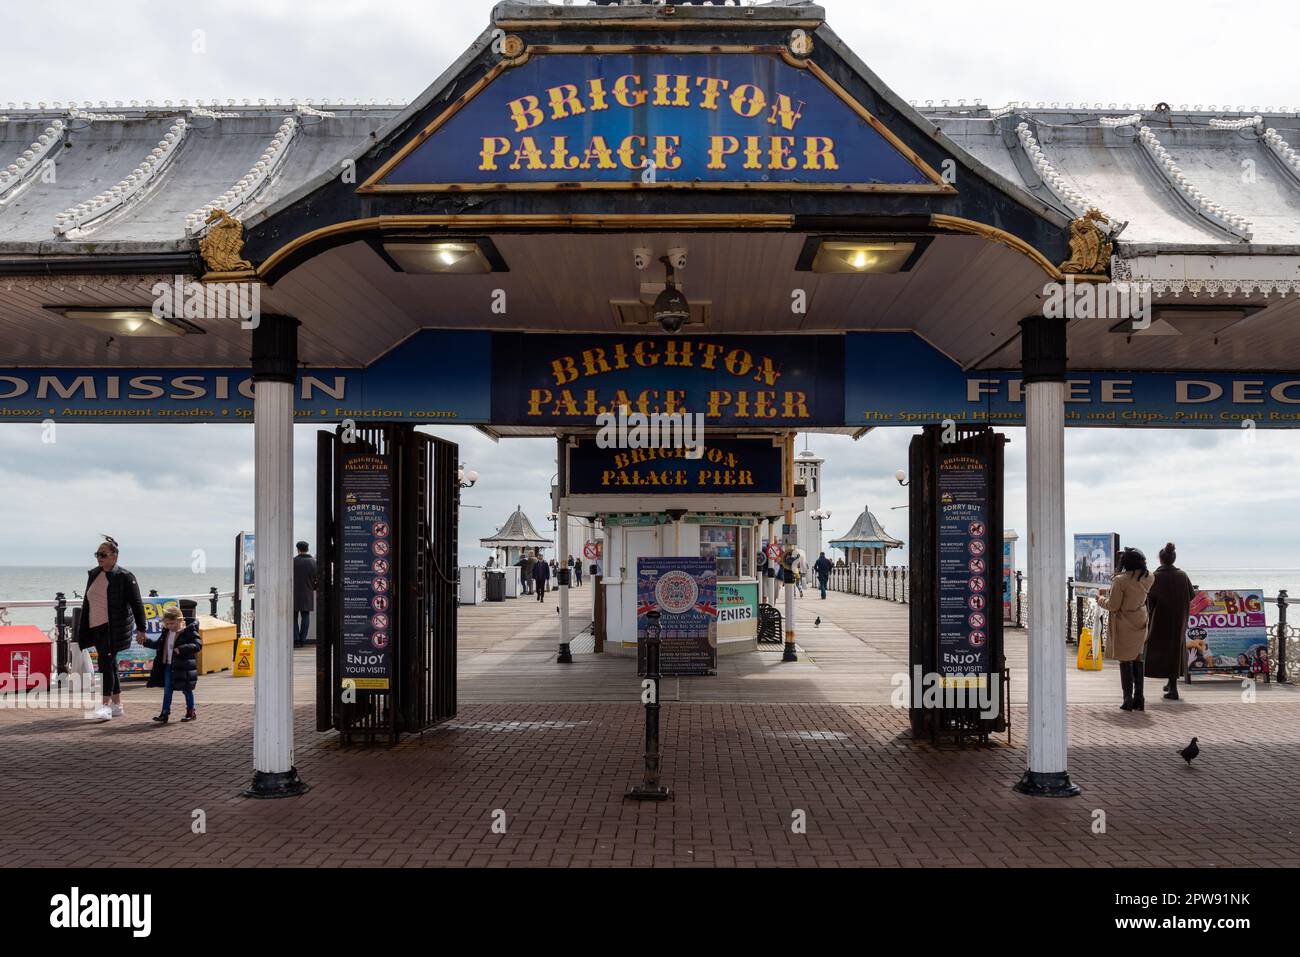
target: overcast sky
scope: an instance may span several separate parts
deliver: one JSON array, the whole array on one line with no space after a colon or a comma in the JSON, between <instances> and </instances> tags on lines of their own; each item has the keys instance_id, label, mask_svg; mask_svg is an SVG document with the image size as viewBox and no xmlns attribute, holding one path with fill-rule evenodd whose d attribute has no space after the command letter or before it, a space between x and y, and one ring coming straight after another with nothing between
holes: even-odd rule
<instances>
[{"instance_id":1,"label":"overcast sky","mask_svg":"<svg viewBox=\"0 0 1300 957\"><path fill-rule=\"evenodd\" d=\"M0 108L5 102L218 99L409 102L488 24L487 0L364 3L358 0L134 2L47 0L6 6L0 42ZM886 82L908 100L1028 101L1300 106L1295 54L1300 34L1300 5L1288 2L1089 3L1083 16L1030 2L912 3L825 0L829 23ZM207 549L211 565L227 564L234 532L253 527L251 426L60 426L56 444L42 444L39 425L0 425L0 563L86 566L101 532L123 541L126 563L188 565L193 548ZM1300 436L1260 432L1249 445L1239 433L1079 430L1067 435L1067 533L1116 531L1151 554L1170 537L1179 542L1183 564L1196 567L1298 567ZM544 531L555 443L515 440L496 445L469 429L439 430L461 444L463 460L482 474L461 515L462 556L482 558L477 539L492 533L518 503ZM891 477L906 461L907 430L880 430L855 443L844 437L812 436L812 448L825 457L825 505L834 512L826 531L841 534L867 503L895 536L906 537L905 491ZM314 540L314 447L310 429L299 429L296 463L296 533ZM1007 525L1024 530L1024 448L1022 431L1011 429L1006 490Z\"/></svg>"}]
</instances>

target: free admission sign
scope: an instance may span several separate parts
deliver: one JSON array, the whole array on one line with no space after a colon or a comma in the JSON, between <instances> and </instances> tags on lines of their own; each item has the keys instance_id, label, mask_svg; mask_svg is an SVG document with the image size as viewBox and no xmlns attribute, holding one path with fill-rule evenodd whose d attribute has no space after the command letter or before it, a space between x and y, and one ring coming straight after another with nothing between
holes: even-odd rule
<instances>
[{"instance_id":1,"label":"free admission sign","mask_svg":"<svg viewBox=\"0 0 1300 957\"><path fill-rule=\"evenodd\" d=\"M716 52L671 53L552 47L497 64L477 86L437 117L359 188L359 192L410 192L466 189L624 187L822 188L951 193L952 187L812 62L799 60L782 51L718 48Z\"/></svg>"}]
</instances>

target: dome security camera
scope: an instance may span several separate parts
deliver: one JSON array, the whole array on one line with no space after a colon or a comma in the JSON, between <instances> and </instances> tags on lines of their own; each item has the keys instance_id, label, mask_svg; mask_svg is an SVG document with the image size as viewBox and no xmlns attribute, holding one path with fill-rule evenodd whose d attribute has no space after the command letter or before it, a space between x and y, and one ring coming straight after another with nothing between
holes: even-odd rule
<instances>
[{"instance_id":1,"label":"dome security camera","mask_svg":"<svg viewBox=\"0 0 1300 957\"><path fill-rule=\"evenodd\" d=\"M651 249L644 247L638 247L633 250L634 264L637 271L644 271L654 259L653 252Z\"/></svg>"},{"instance_id":2,"label":"dome security camera","mask_svg":"<svg viewBox=\"0 0 1300 957\"><path fill-rule=\"evenodd\" d=\"M665 332L672 334L679 332L690 316L690 305L682 293L676 286L672 262L668 255L660 259L666 268L665 287L657 296L653 308L653 318Z\"/></svg>"}]
</instances>

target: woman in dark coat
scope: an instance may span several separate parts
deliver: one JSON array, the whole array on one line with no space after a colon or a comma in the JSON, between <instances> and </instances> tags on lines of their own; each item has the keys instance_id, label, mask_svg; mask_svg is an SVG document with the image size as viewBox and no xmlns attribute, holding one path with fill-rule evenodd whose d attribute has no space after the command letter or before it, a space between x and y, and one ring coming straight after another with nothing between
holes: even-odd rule
<instances>
[{"instance_id":1,"label":"woman in dark coat","mask_svg":"<svg viewBox=\"0 0 1300 957\"><path fill-rule=\"evenodd\" d=\"M153 720L164 724L168 722L173 692L182 691L188 708L182 721L191 721L197 718L193 694L198 678L197 656L202 644L196 622L186 622L180 607L169 606L162 613L163 630L157 638L139 637L140 644L157 651L146 687L161 687L164 693L161 711Z\"/></svg>"},{"instance_id":2,"label":"woman in dark coat","mask_svg":"<svg viewBox=\"0 0 1300 957\"><path fill-rule=\"evenodd\" d=\"M135 575L118 565L118 545L112 537L107 537L94 554L99 566L89 571L85 596L83 601L76 639L80 649L96 649L98 669L102 677L103 703L94 715L102 720L123 716L116 655L130 646L133 635L143 638L145 633L145 615L139 587Z\"/></svg>"},{"instance_id":3,"label":"woman in dark coat","mask_svg":"<svg viewBox=\"0 0 1300 957\"><path fill-rule=\"evenodd\" d=\"M1160 564L1154 574L1154 581L1146 599L1150 614L1148 628L1146 674L1151 677L1166 679L1164 698L1178 701L1177 680L1187 673L1186 635L1190 603L1196 592L1187 575L1175 566L1176 556L1175 544L1170 542L1159 552Z\"/></svg>"}]
</instances>

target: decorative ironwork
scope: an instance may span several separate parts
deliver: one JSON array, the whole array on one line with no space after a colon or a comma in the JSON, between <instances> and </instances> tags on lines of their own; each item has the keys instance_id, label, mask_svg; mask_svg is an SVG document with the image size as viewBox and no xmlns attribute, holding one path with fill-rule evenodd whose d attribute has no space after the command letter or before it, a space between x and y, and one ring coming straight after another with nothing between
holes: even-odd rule
<instances>
[{"instance_id":1,"label":"decorative ironwork","mask_svg":"<svg viewBox=\"0 0 1300 957\"><path fill-rule=\"evenodd\" d=\"M1109 265L1113 247L1109 234L1101 228L1101 224L1109 225L1110 219L1094 207L1089 209L1084 215L1073 220L1070 225L1070 259L1060 265L1061 272L1068 274L1105 274Z\"/></svg>"},{"instance_id":2,"label":"decorative ironwork","mask_svg":"<svg viewBox=\"0 0 1300 957\"><path fill-rule=\"evenodd\" d=\"M217 273L245 271L253 268L252 263L241 257L244 243L242 223L223 209L217 207L209 213L205 221L210 227L199 243L200 254L208 271Z\"/></svg>"}]
</instances>

